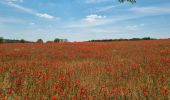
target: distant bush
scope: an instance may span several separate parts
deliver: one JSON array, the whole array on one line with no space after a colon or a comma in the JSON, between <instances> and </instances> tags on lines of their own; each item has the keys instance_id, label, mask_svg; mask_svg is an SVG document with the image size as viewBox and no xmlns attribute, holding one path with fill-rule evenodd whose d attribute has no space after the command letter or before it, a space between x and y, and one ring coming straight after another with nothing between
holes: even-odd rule
<instances>
[{"instance_id":1,"label":"distant bush","mask_svg":"<svg viewBox=\"0 0 170 100\"><path fill-rule=\"evenodd\" d=\"M66 39L62 39L56 38L55 37L54 42L68 42L68 40Z\"/></svg>"},{"instance_id":2,"label":"distant bush","mask_svg":"<svg viewBox=\"0 0 170 100\"><path fill-rule=\"evenodd\" d=\"M145 37L141 39L145 40L151 40L151 38L149 37Z\"/></svg>"},{"instance_id":3,"label":"distant bush","mask_svg":"<svg viewBox=\"0 0 170 100\"><path fill-rule=\"evenodd\" d=\"M131 38L133 39L128 39L131 40L143 40L139 38Z\"/></svg>"},{"instance_id":4,"label":"distant bush","mask_svg":"<svg viewBox=\"0 0 170 100\"><path fill-rule=\"evenodd\" d=\"M35 43L35 42L29 41L22 39L21 40L17 39L5 39L2 37L0 37L0 43ZM67 39L63 39L55 38L54 41L48 41L45 43L59 42L68 42L68 40ZM38 43L43 43L44 42L43 39L37 39L36 43L37 42Z\"/></svg>"},{"instance_id":5,"label":"distant bush","mask_svg":"<svg viewBox=\"0 0 170 100\"><path fill-rule=\"evenodd\" d=\"M0 43L3 43L4 41L3 37L0 37Z\"/></svg>"},{"instance_id":6,"label":"distant bush","mask_svg":"<svg viewBox=\"0 0 170 100\"><path fill-rule=\"evenodd\" d=\"M54 41L55 42L60 42L60 39L59 38L55 38Z\"/></svg>"},{"instance_id":7,"label":"distant bush","mask_svg":"<svg viewBox=\"0 0 170 100\"><path fill-rule=\"evenodd\" d=\"M38 43L43 43L43 40L42 39L38 39L37 42Z\"/></svg>"},{"instance_id":8,"label":"distant bush","mask_svg":"<svg viewBox=\"0 0 170 100\"><path fill-rule=\"evenodd\" d=\"M138 38L124 39L110 39L96 40L91 40L87 42L104 42L117 41L132 41L145 40L156 40L154 38L146 37L142 38Z\"/></svg>"}]
</instances>

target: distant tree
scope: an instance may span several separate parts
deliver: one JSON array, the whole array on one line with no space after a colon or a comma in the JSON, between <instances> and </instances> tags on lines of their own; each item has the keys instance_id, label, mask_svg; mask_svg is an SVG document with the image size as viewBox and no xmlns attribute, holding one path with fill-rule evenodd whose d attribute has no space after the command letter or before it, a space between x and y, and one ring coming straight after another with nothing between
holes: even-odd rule
<instances>
[{"instance_id":1,"label":"distant tree","mask_svg":"<svg viewBox=\"0 0 170 100\"><path fill-rule=\"evenodd\" d=\"M145 40L151 40L151 38L149 37L145 37L141 39Z\"/></svg>"},{"instance_id":2,"label":"distant tree","mask_svg":"<svg viewBox=\"0 0 170 100\"><path fill-rule=\"evenodd\" d=\"M26 42L23 38L22 40L21 38L20 43L25 43Z\"/></svg>"},{"instance_id":3,"label":"distant tree","mask_svg":"<svg viewBox=\"0 0 170 100\"><path fill-rule=\"evenodd\" d=\"M138 40L142 40L139 38L132 38L128 40L134 40L134 41Z\"/></svg>"},{"instance_id":4,"label":"distant tree","mask_svg":"<svg viewBox=\"0 0 170 100\"><path fill-rule=\"evenodd\" d=\"M60 39L59 38L55 38L54 41L55 42L60 42Z\"/></svg>"},{"instance_id":5,"label":"distant tree","mask_svg":"<svg viewBox=\"0 0 170 100\"><path fill-rule=\"evenodd\" d=\"M4 41L3 37L0 37L0 43L3 43Z\"/></svg>"},{"instance_id":6,"label":"distant tree","mask_svg":"<svg viewBox=\"0 0 170 100\"><path fill-rule=\"evenodd\" d=\"M43 40L42 39L38 39L37 42L38 43L43 43Z\"/></svg>"}]
</instances>

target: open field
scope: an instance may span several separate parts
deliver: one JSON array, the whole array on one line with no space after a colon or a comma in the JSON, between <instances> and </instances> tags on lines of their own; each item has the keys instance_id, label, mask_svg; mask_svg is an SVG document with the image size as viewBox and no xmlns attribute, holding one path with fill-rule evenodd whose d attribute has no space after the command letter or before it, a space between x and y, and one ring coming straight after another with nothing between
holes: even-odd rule
<instances>
[{"instance_id":1,"label":"open field","mask_svg":"<svg viewBox=\"0 0 170 100\"><path fill-rule=\"evenodd\" d=\"M170 99L170 40L152 40L148 41L138 41L106 42L108 43L101 42L97 42L91 43L87 42L77 43L48 43L44 44L42 43L8 44L0 44L0 98L3 100L51 100L71 100L69 99L78 100L82 99L93 100L153 100L166 100Z\"/></svg>"}]
</instances>

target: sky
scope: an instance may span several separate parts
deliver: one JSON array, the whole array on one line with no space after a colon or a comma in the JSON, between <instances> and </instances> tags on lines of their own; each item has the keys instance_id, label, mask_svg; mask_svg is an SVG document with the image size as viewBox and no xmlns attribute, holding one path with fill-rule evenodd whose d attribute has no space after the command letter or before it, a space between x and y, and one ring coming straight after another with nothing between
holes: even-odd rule
<instances>
[{"instance_id":1,"label":"sky","mask_svg":"<svg viewBox=\"0 0 170 100\"><path fill-rule=\"evenodd\" d=\"M0 0L0 37L8 38L13 39L24 39L32 41L35 41L40 38L44 40L44 41L53 40L56 38L60 38L67 39L70 41L84 41L98 39L108 39L131 38L135 38L133 37L140 38L144 37L163 38L170 38L170 0L139 0L134 4L129 3L127 2L123 3L119 3L118 0Z\"/></svg>"}]
</instances>

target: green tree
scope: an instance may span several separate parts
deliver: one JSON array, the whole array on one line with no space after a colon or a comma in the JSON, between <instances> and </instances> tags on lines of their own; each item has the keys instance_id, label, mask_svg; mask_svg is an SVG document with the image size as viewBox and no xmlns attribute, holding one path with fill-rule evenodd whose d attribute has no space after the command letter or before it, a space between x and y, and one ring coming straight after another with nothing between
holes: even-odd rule
<instances>
[{"instance_id":1,"label":"green tree","mask_svg":"<svg viewBox=\"0 0 170 100\"><path fill-rule=\"evenodd\" d=\"M0 43L3 43L4 41L3 37L0 37Z\"/></svg>"},{"instance_id":2,"label":"green tree","mask_svg":"<svg viewBox=\"0 0 170 100\"><path fill-rule=\"evenodd\" d=\"M145 37L141 39L145 40L151 40L151 38L149 37Z\"/></svg>"},{"instance_id":3,"label":"green tree","mask_svg":"<svg viewBox=\"0 0 170 100\"><path fill-rule=\"evenodd\" d=\"M59 38L55 38L54 41L55 42L60 42L60 39Z\"/></svg>"},{"instance_id":4,"label":"green tree","mask_svg":"<svg viewBox=\"0 0 170 100\"><path fill-rule=\"evenodd\" d=\"M43 43L43 40L42 39L38 39L37 42L38 43Z\"/></svg>"}]
</instances>

